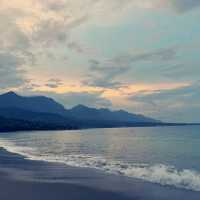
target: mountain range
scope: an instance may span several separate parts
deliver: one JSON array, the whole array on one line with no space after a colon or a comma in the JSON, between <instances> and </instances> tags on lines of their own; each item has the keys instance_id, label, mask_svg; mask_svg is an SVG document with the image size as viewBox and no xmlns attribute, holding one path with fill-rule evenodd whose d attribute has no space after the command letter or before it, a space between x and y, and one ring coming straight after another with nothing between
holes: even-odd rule
<instances>
[{"instance_id":1,"label":"mountain range","mask_svg":"<svg viewBox=\"0 0 200 200\"><path fill-rule=\"evenodd\" d=\"M62 105L54 100L54 99L43 96L21 96L13 92L10 92L0 95L0 132L7 131L30 130L59 130L72 129L95 128L106 128L121 127L144 126L151 126L162 125L162 122L148 117L127 112L123 110L114 111L104 108L99 109L93 108L88 107L83 105L78 105L70 109L67 109Z\"/></svg>"}]
</instances>

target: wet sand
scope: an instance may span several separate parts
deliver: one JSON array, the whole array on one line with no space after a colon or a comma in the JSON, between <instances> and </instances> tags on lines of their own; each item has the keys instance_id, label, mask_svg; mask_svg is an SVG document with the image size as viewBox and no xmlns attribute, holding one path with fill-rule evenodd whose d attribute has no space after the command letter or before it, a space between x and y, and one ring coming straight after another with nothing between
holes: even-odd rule
<instances>
[{"instance_id":1,"label":"wet sand","mask_svg":"<svg viewBox=\"0 0 200 200\"><path fill-rule=\"evenodd\" d=\"M134 179L116 175L106 174L93 169L85 169L66 166L62 164L51 163L39 161L33 161L24 159L23 157L15 154L12 154L0 148L0 199L5 200L73 200L139 200L167 200L171 199L176 200L200 200L200 192L195 192L187 190L181 190L176 188L160 186L160 185L149 183Z\"/></svg>"}]
</instances>

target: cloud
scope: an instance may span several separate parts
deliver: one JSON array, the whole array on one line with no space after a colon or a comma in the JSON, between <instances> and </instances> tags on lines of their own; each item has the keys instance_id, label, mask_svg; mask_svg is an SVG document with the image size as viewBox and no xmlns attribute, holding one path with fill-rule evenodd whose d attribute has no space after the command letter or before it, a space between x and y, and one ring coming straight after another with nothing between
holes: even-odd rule
<instances>
[{"instance_id":1,"label":"cloud","mask_svg":"<svg viewBox=\"0 0 200 200\"><path fill-rule=\"evenodd\" d=\"M108 62L100 63L99 61L95 60L90 60L90 64L91 64L89 71L90 69L89 77L90 75L89 81L88 79L85 83L91 86L107 88L111 88L120 87L121 83L117 81L115 81L115 78L120 74L124 73L129 69L125 67L121 67L116 65L112 62Z\"/></svg>"},{"instance_id":2,"label":"cloud","mask_svg":"<svg viewBox=\"0 0 200 200\"><path fill-rule=\"evenodd\" d=\"M40 23L35 26L33 34L33 41L36 42L41 45L48 46L54 45L58 43L62 44L66 41L68 36L67 35L65 28L62 22L60 21L58 21L49 19L47 20L41 21Z\"/></svg>"},{"instance_id":3,"label":"cloud","mask_svg":"<svg viewBox=\"0 0 200 200\"><path fill-rule=\"evenodd\" d=\"M113 59L115 60L113 60L117 65L117 63L123 65L129 65L135 62L139 62L154 61L166 61L173 60L176 56L176 55L178 48L176 47L168 47L166 48L161 48L147 52L135 54L130 53L128 54L119 56Z\"/></svg>"},{"instance_id":4,"label":"cloud","mask_svg":"<svg viewBox=\"0 0 200 200\"><path fill-rule=\"evenodd\" d=\"M189 80L198 81L199 79L200 70L198 60L196 63L193 59L193 61L188 63L187 62L174 64L169 65L164 68L163 69L161 73L163 74L163 76L171 80L184 81Z\"/></svg>"},{"instance_id":5,"label":"cloud","mask_svg":"<svg viewBox=\"0 0 200 200\"><path fill-rule=\"evenodd\" d=\"M24 75L25 71L20 67L24 64L24 60L21 58L11 53L0 52L0 89L5 89L9 88L18 87L24 84L26 81L24 77Z\"/></svg>"},{"instance_id":6,"label":"cloud","mask_svg":"<svg viewBox=\"0 0 200 200\"><path fill-rule=\"evenodd\" d=\"M54 79L49 79L47 83L44 85L50 88L54 88L52 89L57 88L62 85L63 85L63 84L62 80L53 78Z\"/></svg>"},{"instance_id":7,"label":"cloud","mask_svg":"<svg viewBox=\"0 0 200 200\"><path fill-rule=\"evenodd\" d=\"M46 92L42 92L34 90L31 89L33 88L23 88L23 90L20 90L19 93L20 93L28 95L41 95L48 96L55 99L57 101L62 104L67 108L68 108L81 104L91 107L110 107L112 106L112 102L109 99L102 97L102 92L70 92L62 93Z\"/></svg>"},{"instance_id":8,"label":"cloud","mask_svg":"<svg viewBox=\"0 0 200 200\"><path fill-rule=\"evenodd\" d=\"M105 45L99 45L98 38L95 34L87 40L93 30L99 30L103 27L109 35L115 34L112 30L119 30L119 39L120 41L118 45L111 44L109 53L113 55L131 46L122 43L123 39L128 40L132 38L125 38L122 29L133 25L133 32L142 25L147 23L153 19L158 15L162 17L156 22L156 31L163 33L159 28L169 28L168 40L162 41L156 44L161 46L167 42L172 42L176 43L189 34L194 35L192 26L188 34L174 29L174 23L168 27L168 18L171 14L172 10L179 15L199 7L200 3L199 0L85 0L14 0L10 1L2 0L0 10L0 30L1 34L0 43L0 88L8 89L14 87L29 86L30 90L37 90L38 86L49 90L53 87L57 91L59 86L63 84L61 80L50 80L44 83L40 78L44 76L44 80L53 74L57 77L67 77L63 87L74 80L77 83L86 74L82 87L93 86L90 88L99 87L103 90L110 89L117 91L123 87L139 82L151 83L155 81L159 82L163 81L164 76L172 80L184 81L184 79L197 80L199 72L199 63L196 61L195 66L190 62L195 56L192 51L187 53L193 55L189 58L185 53L178 57L177 55L179 47L172 47L162 48L140 52L130 52L115 56L109 59L98 55L99 51L102 51ZM148 109L155 113L157 109L169 109L173 110L175 106L184 109L189 108L189 102L183 94L179 95L180 90L176 89L173 95L173 90L167 91L158 91L151 95L145 92L139 96L133 96L133 101L137 101L146 105L150 105ZM66 98L70 104L76 103L110 105L109 100L103 98L101 94L97 93L70 93L63 95L53 94L59 99L67 105ZM196 113L198 112L198 103L194 99L199 99L196 88L190 88L189 91L196 91L192 95L187 91L182 92L195 97L191 101ZM129 44L134 47L138 45L147 48L149 43L141 44ZM139 41L148 36L142 32L139 36ZM98 46L94 54L86 50ZM176 22L182 22L186 19L178 16ZM26 82L29 76L33 81L36 85ZM193 16L186 16L189 24ZM89 60L89 69L88 74L85 69L88 69L87 60ZM68 59L68 63L63 62L63 57ZM174 66L172 70L167 69L169 65ZM192 37L195 43L196 38ZM120 49L113 49L117 46ZM184 66L179 64L184 62ZM47 87L43 87L45 83ZM188 63L185 62L186 58Z\"/></svg>"},{"instance_id":9,"label":"cloud","mask_svg":"<svg viewBox=\"0 0 200 200\"><path fill-rule=\"evenodd\" d=\"M86 1L78 0L47 0L43 1L37 0L28 0L29 4L29 12L26 11L25 6L23 0L18 0L22 3L14 3L12 4L15 8L26 13L21 20L21 25L28 24L31 28L32 32L34 32L33 36L38 39L44 40L49 45L51 40L55 45L55 41L61 42L67 38L71 30L85 24L89 23L99 25L113 24L113 22L117 23L125 18L128 14L132 13L138 9L148 10L149 9L157 9L170 7L178 11L185 11L193 8L199 5L198 1L192 0L127 0L85 0ZM7 6L11 7L9 3Z\"/></svg>"},{"instance_id":10,"label":"cloud","mask_svg":"<svg viewBox=\"0 0 200 200\"><path fill-rule=\"evenodd\" d=\"M102 97L100 93L95 92L97 93L79 92L81 93L69 92L71 93L66 93L57 98L57 99L68 107L71 107L79 104L83 104L87 106L94 107L110 107L112 105L111 101L107 99Z\"/></svg>"},{"instance_id":11,"label":"cloud","mask_svg":"<svg viewBox=\"0 0 200 200\"><path fill-rule=\"evenodd\" d=\"M185 12L198 7L200 6L200 1L196 0L170 0L172 1L168 1L170 2L172 7L174 7L177 11L183 13L181 12Z\"/></svg>"},{"instance_id":12,"label":"cloud","mask_svg":"<svg viewBox=\"0 0 200 200\"><path fill-rule=\"evenodd\" d=\"M69 49L73 49L79 52L83 52L83 51L78 43L74 41L71 41L70 35L71 35L70 31L75 28L79 26L87 20L87 16L81 16L80 18L72 19L69 17L60 15L62 16L57 15L60 17L56 18L52 18L50 17L46 19L42 19L35 24L31 36L34 44L37 45L45 47L55 47L55 45L60 45L66 48L67 46Z\"/></svg>"},{"instance_id":13,"label":"cloud","mask_svg":"<svg viewBox=\"0 0 200 200\"><path fill-rule=\"evenodd\" d=\"M74 41L70 42L67 44L67 46L68 48L75 51L79 53L83 53L84 51L84 50L81 45Z\"/></svg>"},{"instance_id":14,"label":"cloud","mask_svg":"<svg viewBox=\"0 0 200 200\"><path fill-rule=\"evenodd\" d=\"M61 0L57 1L53 0L46 0L41 2L46 9L49 10L58 11L63 10L63 9L66 5L65 1L66 2L67 1Z\"/></svg>"},{"instance_id":15,"label":"cloud","mask_svg":"<svg viewBox=\"0 0 200 200\"><path fill-rule=\"evenodd\" d=\"M88 75L88 79L82 83L90 86L106 88L116 88L123 87L129 83L120 81L119 77L123 76L135 68L135 65L142 62L142 63L146 63L153 62L165 63L174 60L176 56L178 48L176 47L171 47L167 48L162 48L147 52L138 53L136 54L132 53L128 53L124 55L120 55L109 60L106 60L103 62L93 59L89 61L90 66ZM134 80L131 81L134 82Z\"/></svg>"},{"instance_id":16,"label":"cloud","mask_svg":"<svg viewBox=\"0 0 200 200\"><path fill-rule=\"evenodd\" d=\"M146 108L151 112L163 119L170 121L189 122L200 122L199 118L200 112L200 82L196 82L188 86L182 87L176 89L158 90L150 93L143 91L145 92L135 95L129 96L129 100L135 102L137 102L146 109Z\"/></svg>"},{"instance_id":17,"label":"cloud","mask_svg":"<svg viewBox=\"0 0 200 200\"><path fill-rule=\"evenodd\" d=\"M89 61L90 65L88 77L88 79L83 81L83 84L96 87L109 88L116 88L121 86L121 83L117 81L115 81L115 78L120 74L124 73L128 68L120 67L111 62L106 62L102 63L97 60L93 60L95 59Z\"/></svg>"},{"instance_id":18,"label":"cloud","mask_svg":"<svg viewBox=\"0 0 200 200\"><path fill-rule=\"evenodd\" d=\"M7 1L2 1L1 8L0 30L2 36L0 40L0 46L4 49L15 51L23 53L29 63L26 65L37 65L36 61L41 58L38 52L42 52L42 54L48 54L49 47L58 49L61 51L52 51L56 55L63 51L67 48L79 53L87 52L84 45L80 45L77 41L71 38L71 30L88 23L99 24L105 24L111 18L124 18L127 9L131 11L138 8L151 9L156 6L158 1L124 0L125 1L117 0L108 1L104 0L88 0L84 1L78 0L62 0L58 1L54 0L39 1L27 0L28 1L20 0L15 0L11 3ZM139 55L131 55L120 56L110 61L108 68L107 65L107 61L103 61L101 65L102 77L98 77L95 81L89 79L88 84L104 87L117 87L120 85L120 81L116 80L117 76L128 71L129 66L124 66L134 62L147 61L154 58L162 60L171 59L174 54L173 49L164 49L159 52L146 53ZM99 69L91 67L91 71L95 72ZM100 22L102 19L103 23Z\"/></svg>"},{"instance_id":19,"label":"cloud","mask_svg":"<svg viewBox=\"0 0 200 200\"><path fill-rule=\"evenodd\" d=\"M30 47L30 41L29 39L16 23L17 16L17 13L13 12L13 14L11 14L7 11L9 10L0 10L0 30L1 34L0 41L0 46L1 50L8 51L13 51L22 53L26 53Z\"/></svg>"},{"instance_id":20,"label":"cloud","mask_svg":"<svg viewBox=\"0 0 200 200\"><path fill-rule=\"evenodd\" d=\"M29 39L16 23L16 20L20 14L14 10L10 13L7 9L4 10L2 5L0 12L0 33L1 31L0 43L0 90L4 89L15 88L19 87L26 83L28 81L25 77L26 72L25 67L26 63L28 62L32 63L34 59L34 58L30 51L30 41Z\"/></svg>"}]
</instances>

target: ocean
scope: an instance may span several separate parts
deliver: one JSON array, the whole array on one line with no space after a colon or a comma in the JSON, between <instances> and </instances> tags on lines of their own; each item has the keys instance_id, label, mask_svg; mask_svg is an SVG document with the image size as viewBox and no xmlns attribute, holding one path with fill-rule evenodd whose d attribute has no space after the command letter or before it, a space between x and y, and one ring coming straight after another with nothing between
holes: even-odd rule
<instances>
[{"instance_id":1,"label":"ocean","mask_svg":"<svg viewBox=\"0 0 200 200\"><path fill-rule=\"evenodd\" d=\"M164 186L168 186L179 189L195 191L200 192L200 126L177 126L172 127L151 127L129 128L103 129L95 129L68 131L48 131L5 133L0 133L0 146L10 152L22 155L27 159L34 160L39 160L51 162L63 163L69 166L97 169L109 174L112 174L134 178Z\"/></svg>"}]
</instances>

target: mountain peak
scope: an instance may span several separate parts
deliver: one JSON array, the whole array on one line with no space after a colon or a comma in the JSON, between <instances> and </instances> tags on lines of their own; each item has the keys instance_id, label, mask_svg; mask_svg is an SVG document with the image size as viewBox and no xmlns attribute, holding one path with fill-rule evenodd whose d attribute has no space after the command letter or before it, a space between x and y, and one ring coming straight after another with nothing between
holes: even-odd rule
<instances>
[{"instance_id":1,"label":"mountain peak","mask_svg":"<svg viewBox=\"0 0 200 200\"><path fill-rule=\"evenodd\" d=\"M78 104L78 105L72 108L73 109L88 109L88 107L84 105L80 104Z\"/></svg>"},{"instance_id":2,"label":"mountain peak","mask_svg":"<svg viewBox=\"0 0 200 200\"><path fill-rule=\"evenodd\" d=\"M18 96L15 92L11 91L8 92L3 94L1 95L3 96Z\"/></svg>"},{"instance_id":3,"label":"mountain peak","mask_svg":"<svg viewBox=\"0 0 200 200\"><path fill-rule=\"evenodd\" d=\"M60 113L65 112L65 110L64 106L58 103L52 99L44 96L32 96L28 97L26 96L21 96L12 91L0 95L0 108L4 107L11 108L17 108L25 110L33 111L34 112L53 113Z\"/></svg>"}]
</instances>

